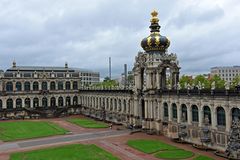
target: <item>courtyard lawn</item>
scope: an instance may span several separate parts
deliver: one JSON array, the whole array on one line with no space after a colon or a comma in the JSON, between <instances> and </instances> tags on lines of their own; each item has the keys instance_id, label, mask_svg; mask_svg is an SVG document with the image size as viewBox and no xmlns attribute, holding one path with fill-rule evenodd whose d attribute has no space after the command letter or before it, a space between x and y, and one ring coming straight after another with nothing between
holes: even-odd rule
<instances>
[{"instance_id":1,"label":"courtyard lawn","mask_svg":"<svg viewBox=\"0 0 240 160\"><path fill-rule=\"evenodd\" d=\"M150 140L138 139L136 140L129 140L127 143L129 146L145 153L150 154L154 154L155 157L163 159L186 159L191 157L195 154L189 151L186 151L182 149L176 147L165 143L158 140Z\"/></svg>"},{"instance_id":2,"label":"courtyard lawn","mask_svg":"<svg viewBox=\"0 0 240 160\"><path fill-rule=\"evenodd\" d=\"M195 160L215 160L211 158L206 156L200 155L192 159Z\"/></svg>"},{"instance_id":3,"label":"courtyard lawn","mask_svg":"<svg viewBox=\"0 0 240 160\"><path fill-rule=\"evenodd\" d=\"M61 128L57 125L49 122L37 121L17 121L13 122L0 122L0 140L5 141L11 141L23 139L28 139L33 138L50 136L55 135L59 135L67 133L67 132L65 129Z\"/></svg>"},{"instance_id":4,"label":"courtyard lawn","mask_svg":"<svg viewBox=\"0 0 240 160\"><path fill-rule=\"evenodd\" d=\"M68 121L75 124L85 128L107 128L108 126L107 124L103 122L99 122L91 119L71 118L66 120Z\"/></svg>"},{"instance_id":5,"label":"courtyard lawn","mask_svg":"<svg viewBox=\"0 0 240 160\"><path fill-rule=\"evenodd\" d=\"M119 160L119 159L108 152L94 145L93 145L71 144L73 145L68 145L59 147L44 149L27 152L24 152L14 153L10 155L10 160L79 160Z\"/></svg>"},{"instance_id":6,"label":"courtyard lawn","mask_svg":"<svg viewBox=\"0 0 240 160\"><path fill-rule=\"evenodd\" d=\"M148 154L156 152L162 150L174 150L178 149L177 147L167 144L157 140L147 140L140 139L136 140L130 140L126 143L131 147L134 148L145 153L149 153Z\"/></svg>"},{"instance_id":7,"label":"courtyard lawn","mask_svg":"<svg viewBox=\"0 0 240 160\"><path fill-rule=\"evenodd\" d=\"M189 151L181 150L170 150L168 151L164 151L156 153L154 156L158 158L167 159L186 159L191 157L195 154Z\"/></svg>"}]
</instances>

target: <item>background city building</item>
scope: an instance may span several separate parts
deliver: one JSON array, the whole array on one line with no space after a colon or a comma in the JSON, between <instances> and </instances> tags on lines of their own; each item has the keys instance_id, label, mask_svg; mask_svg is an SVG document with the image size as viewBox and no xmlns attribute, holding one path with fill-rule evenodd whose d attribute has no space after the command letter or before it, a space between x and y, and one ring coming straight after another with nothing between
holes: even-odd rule
<instances>
[{"instance_id":1,"label":"background city building","mask_svg":"<svg viewBox=\"0 0 240 160\"><path fill-rule=\"evenodd\" d=\"M211 70L211 76L217 75L221 77L220 78L230 83L232 82L232 81L235 77L240 75L240 66L219 66L217 67L212 67Z\"/></svg>"}]
</instances>

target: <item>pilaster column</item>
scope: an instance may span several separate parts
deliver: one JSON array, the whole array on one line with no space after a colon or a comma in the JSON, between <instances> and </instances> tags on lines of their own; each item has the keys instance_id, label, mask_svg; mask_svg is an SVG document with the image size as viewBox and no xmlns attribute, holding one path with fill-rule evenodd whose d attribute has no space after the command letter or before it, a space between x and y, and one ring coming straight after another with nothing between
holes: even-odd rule
<instances>
[{"instance_id":1,"label":"pilaster column","mask_svg":"<svg viewBox=\"0 0 240 160\"><path fill-rule=\"evenodd\" d=\"M150 112L149 111L150 115L150 118L154 118L154 114L155 106L153 106L153 100L148 101L150 102L149 110Z\"/></svg>"},{"instance_id":2,"label":"pilaster column","mask_svg":"<svg viewBox=\"0 0 240 160\"><path fill-rule=\"evenodd\" d=\"M146 71L146 89L149 89L150 88L150 84L151 80L150 79L150 75L148 71Z\"/></svg>"},{"instance_id":3,"label":"pilaster column","mask_svg":"<svg viewBox=\"0 0 240 160\"><path fill-rule=\"evenodd\" d=\"M199 122L199 127L202 127L203 125L204 115L203 110L203 106L201 106L198 108Z\"/></svg>"},{"instance_id":4,"label":"pilaster column","mask_svg":"<svg viewBox=\"0 0 240 160\"><path fill-rule=\"evenodd\" d=\"M15 98L11 99L13 100L13 108L16 108L16 99ZM22 99L22 107L24 104L24 99Z\"/></svg>"},{"instance_id":5,"label":"pilaster column","mask_svg":"<svg viewBox=\"0 0 240 160\"><path fill-rule=\"evenodd\" d=\"M146 100L148 99L144 100L145 106L144 104L145 113L145 117L143 118L149 118L148 113L148 100Z\"/></svg>"},{"instance_id":6,"label":"pilaster column","mask_svg":"<svg viewBox=\"0 0 240 160\"><path fill-rule=\"evenodd\" d=\"M15 81L11 82L13 83L13 91L16 91L16 82Z\"/></svg>"},{"instance_id":7,"label":"pilaster column","mask_svg":"<svg viewBox=\"0 0 240 160\"><path fill-rule=\"evenodd\" d=\"M226 132L229 132L231 127L232 122L231 117L231 113L230 115L231 109L230 111L229 107L225 107L225 111L226 123Z\"/></svg>"},{"instance_id":8,"label":"pilaster column","mask_svg":"<svg viewBox=\"0 0 240 160\"><path fill-rule=\"evenodd\" d=\"M217 128L217 119L216 112L214 106L212 106L211 109L211 114L212 120L211 118L212 122L212 128L215 129Z\"/></svg>"},{"instance_id":9,"label":"pilaster column","mask_svg":"<svg viewBox=\"0 0 240 160\"><path fill-rule=\"evenodd\" d=\"M48 106L47 107L51 106L51 98L47 97L46 96L47 100L47 104Z\"/></svg>"},{"instance_id":10,"label":"pilaster column","mask_svg":"<svg viewBox=\"0 0 240 160\"><path fill-rule=\"evenodd\" d=\"M158 109L158 115L157 119L158 119L162 120L163 118L163 108L161 108L161 101L159 100L157 101Z\"/></svg>"},{"instance_id":11,"label":"pilaster column","mask_svg":"<svg viewBox=\"0 0 240 160\"><path fill-rule=\"evenodd\" d=\"M50 82L49 81L45 81L47 82L47 90L50 90Z\"/></svg>"},{"instance_id":12,"label":"pilaster column","mask_svg":"<svg viewBox=\"0 0 240 160\"><path fill-rule=\"evenodd\" d=\"M30 108L33 108L34 105L33 98L30 97Z\"/></svg>"},{"instance_id":13,"label":"pilaster column","mask_svg":"<svg viewBox=\"0 0 240 160\"><path fill-rule=\"evenodd\" d=\"M192 111L191 106L187 106L187 115L188 125L191 125L192 121Z\"/></svg>"},{"instance_id":14,"label":"pilaster column","mask_svg":"<svg viewBox=\"0 0 240 160\"><path fill-rule=\"evenodd\" d=\"M30 81L30 91L33 91L33 81Z\"/></svg>"},{"instance_id":15,"label":"pilaster column","mask_svg":"<svg viewBox=\"0 0 240 160\"><path fill-rule=\"evenodd\" d=\"M171 76L170 81L171 79L170 85L171 83L171 88L174 89L175 87L175 72L171 72Z\"/></svg>"},{"instance_id":16,"label":"pilaster column","mask_svg":"<svg viewBox=\"0 0 240 160\"><path fill-rule=\"evenodd\" d=\"M181 106L179 104L177 107L177 122L180 123L181 123L182 115Z\"/></svg>"},{"instance_id":17,"label":"pilaster column","mask_svg":"<svg viewBox=\"0 0 240 160\"><path fill-rule=\"evenodd\" d=\"M140 103L142 103L141 99L136 99L136 104L134 110L135 110L135 114L134 115L136 116L140 116L141 121L144 117L142 117L142 104ZM144 103L144 102L143 101L143 103Z\"/></svg>"},{"instance_id":18,"label":"pilaster column","mask_svg":"<svg viewBox=\"0 0 240 160\"><path fill-rule=\"evenodd\" d=\"M160 76L159 72L156 72L156 85L157 89L160 89Z\"/></svg>"},{"instance_id":19,"label":"pilaster column","mask_svg":"<svg viewBox=\"0 0 240 160\"><path fill-rule=\"evenodd\" d=\"M172 120L172 106L170 105L168 109L169 114L169 118L168 116L170 123Z\"/></svg>"},{"instance_id":20,"label":"pilaster column","mask_svg":"<svg viewBox=\"0 0 240 160\"><path fill-rule=\"evenodd\" d=\"M39 100L39 106L42 106L42 98L44 97L40 97Z\"/></svg>"},{"instance_id":21,"label":"pilaster column","mask_svg":"<svg viewBox=\"0 0 240 160\"><path fill-rule=\"evenodd\" d=\"M38 80L38 84L39 90L42 90L42 82L39 82Z\"/></svg>"}]
</instances>

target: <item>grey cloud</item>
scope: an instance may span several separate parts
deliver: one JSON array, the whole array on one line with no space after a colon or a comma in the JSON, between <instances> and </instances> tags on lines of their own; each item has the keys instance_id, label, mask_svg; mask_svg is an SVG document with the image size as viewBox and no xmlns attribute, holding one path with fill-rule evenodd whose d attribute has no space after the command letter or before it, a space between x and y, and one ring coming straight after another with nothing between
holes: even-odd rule
<instances>
[{"instance_id":1,"label":"grey cloud","mask_svg":"<svg viewBox=\"0 0 240 160\"><path fill-rule=\"evenodd\" d=\"M168 52L174 52L178 54L183 73L197 73L208 72L210 67L217 65L237 63L236 58L230 57L239 57L237 53L240 49L238 43L240 34L238 30L240 23L233 19L226 18L230 14L236 15L240 12L232 7L235 3L225 0L226 5L218 5L207 0L199 1L198 4L207 3L196 7L196 3L189 1L188 4L181 0L170 1L166 0L161 1L155 0L151 1L147 0L134 0L130 1L124 0L93 0L89 1L83 0L61 0L57 1L41 0L28 0L24 1L14 0L2 0L0 4L0 68L5 69L10 67L12 61L15 57L18 65L44 65L63 66L66 61L73 67L85 68L100 71L102 77L106 76L108 71L108 57L112 56L113 76L120 75L123 70L123 64L127 63L130 70L134 62L134 58L139 50L141 50L140 43L143 38L149 35L149 25L150 13L154 8L160 11L161 34L171 37L171 46Z\"/></svg>"},{"instance_id":2,"label":"grey cloud","mask_svg":"<svg viewBox=\"0 0 240 160\"><path fill-rule=\"evenodd\" d=\"M186 8L179 13L174 17L171 18L168 23L167 26L172 26L172 25L178 28L180 28L184 27L188 25L202 25L205 23L211 23L216 20L223 17L224 15L224 10L218 6L214 6L213 8L208 8L202 7L195 5L194 5Z\"/></svg>"}]
</instances>

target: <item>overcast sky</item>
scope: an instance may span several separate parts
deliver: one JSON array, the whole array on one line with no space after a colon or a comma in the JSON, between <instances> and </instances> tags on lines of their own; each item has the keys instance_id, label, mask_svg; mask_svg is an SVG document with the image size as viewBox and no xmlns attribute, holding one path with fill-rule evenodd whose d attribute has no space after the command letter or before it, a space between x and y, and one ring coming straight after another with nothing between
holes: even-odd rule
<instances>
[{"instance_id":1,"label":"overcast sky","mask_svg":"<svg viewBox=\"0 0 240 160\"><path fill-rule=\"evenodd\" d=\"M89 69L100 71L102 77L106 76L108 71L108 57L112 57L112 65L113 75L119 75L123 70L124 63L128 64L129 69L131 69L138 51L143 51L139 44L143 38L149 35L150 13L155 8L159 13L161 29L161 34L170 38L171 44L169 51L177 54L180 62L181 70L181 74L196 74L209 72L211 66L221 66L240 65L240 0L0 0L0 68L5 70L11 66L14 58L19 66L31 66L35 65L40 66L64 66L64 62L68 62L69 67L76 67Z\"/></svg>"}]
</instances>

